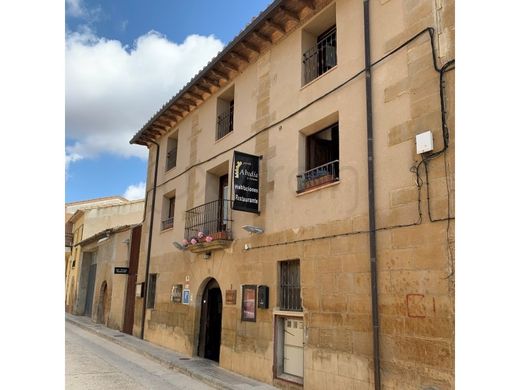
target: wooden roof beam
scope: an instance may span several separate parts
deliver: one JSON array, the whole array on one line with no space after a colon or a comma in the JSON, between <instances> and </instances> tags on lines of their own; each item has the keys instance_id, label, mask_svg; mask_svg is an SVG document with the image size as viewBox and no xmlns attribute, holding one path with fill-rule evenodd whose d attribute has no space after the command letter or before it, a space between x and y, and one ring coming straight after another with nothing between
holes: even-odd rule
<instances>
[{"instance_id":1,"label":"wooden roof beam","mask_svg":"<svg viewBox=\"0 0 520 390\"><path fill-rule=\"evenodd\" d=\"M179 110L172 106L172 107L169 108L169 112L173 114L176 118L180 118L181 120L183 117L183 112Z\"/></svg>"},{"instance_id":2,"label":"wooden roof beam","mask_svg":"<svg viewBox=\"0 0 520 390\"><path fill-rule=\"evenodd\" d=\"M179 102L176 102L175 105L177 107L182 111L184 115L184 112L190 112L190 108L189 105L184 104Z\"/></svg>"},{"instance_id":3,"label":"wooden roof beam","mask_svg":"<svg viewBox=\"0 0 520 390\"><path fill-rule=\"evenodd\" d=\"M255 45L249 42L245 41L242 41L238 44L242 47L257 54L260 54L260 49Z\"/></svg>"},{"instance_id":4,"label":"wooden roof beam","mask_svg":"<svg viewBox=\"0 0 520 390\"><path fill-rule=\"evenodd\" d=\"M284 34L286 33L285 28L281 25L269 19L268 18L265 22L266 25Z\"/></svg>"},{"instance_id":5,"label":"wooden roof beam","mask_svg":"<svg viewBox=\"0 0 520 390\"><path fill-rule=\"evenodd\" d=\"M195 87L199 90L203 92L204 93L212 94L211 89L208 87L206 87L200 84L197 84Z\"/></svg>"},{"instance_id":6,"label":"wooden roof beam","mask_svg":"<svg viewBox=\"0 0 520 390\"><path fill-rule=\"evenodd\" d=\"M168 128L172 126L170 124L172 120L174 121L176 120L173 120L167 119L165 114L162 114L160 118L159 118L154 122L157 124L166 127L164 128Z\"/></svg>"},{"instance_id":7,"label":"wooden roof beam","mask_svg":"<svg viewBox=\"0 0 520 390\"><path fill-rule=\"evenodd\" d=\"M170 111L167 110L160 116L170 121L175 121L177 120L177 116L174 114L170 114Z\"/></svg>"},{"instance_id":8,"label":"wooden roof beam","mask_svg":"<svg viewBox=\"0 0 520 390\"><path fill-rule=\"evenodd\" d=\"M239 60L247 64L249 64L249 59L245 56L237 52L233 51L232 51L229 53L231 57Z\"/></svg>"},{"instance_id":9,"label":"wooden roof beam","mask_svg":"<svg viewBox=\"0 0 520 390\"><path fill-rule=\"evenodd\" d=\"M194 92L190 91L188 91L187 94L188 94L194 98L200 101L204 101L204 98L200 95Z\"/></svg>"},{"instance_id":10,"label":"wooden roof beam","mask_svg":"<svg viewBox=\"0 0 520 390\"><path fill-rule=\"evenodd\" d=\"M299 23L300 21L300 19L297 13L294 12L283 6L280 6L279 10L280 9L284 15L296 22Z\"/></svg>"},{"instance_id":11,"label":"wooden roof beam","mask_svg":"<svg viewBox=\"0 0 520 390\"><path fill-rule=\"evenodd\" d=\"M194 100L190 98L185 95L184 95L179 99L181 100L188 104L190 106L198 107L197 106L197 102Z\"/></svg>"},{"instance_id":12,"label":"wooden roof beam","mask_svg":"<svg viewBox=\"0 0 520 390\"><path fill-rule=\"evenodd\" d=\"M210 74L211 73L216 76L220 79L227 81L229 80L229 76L225 74L225 73L213 68L213 69L210 70Z\"/></svg>"},{"instance_id":13,"label":"wooden roof beam","mask_svg":"<svg viewBox=\"0 0 520 390\"><path fill-rule=\"evenodd\" d=\"M272 44L272 39L264 34L260 32L254 31L253 30L252 35L258 39L267 43Z\"/></svg>"},{"instance_id":14,"label":"wooden roof beam","mask_svg":"<svg viewBox=\"0 0 520 390\"><path fill-rule=\"evenodd\" d=\"M304 5L304 7L306 7L314 11L316 8L315 4L314 4L313 0L300 0Z\"/></svg>"},{"instance_id":15,"label":"wooden roof beam","mask_svg":"<svg viewBox=\"0 0 520 390\"><path fill-rule=\"evenodd\" d=\"M217 88L220 88L219 82L206 77L205 77L201 80L204 82L209 85L213 86Z\"/></svg>"},{"instance_id":16,"label":"wooden roof beam","mask_svg":"<svg viewBox=\"0 0 520 390\"><path fill-rule=\"evenodd\" d=\"M239 71L238 67L226 61L223 60L219 63L223 66L228 69L232 71L238 72Z\"/></svg>"}]
</instances>

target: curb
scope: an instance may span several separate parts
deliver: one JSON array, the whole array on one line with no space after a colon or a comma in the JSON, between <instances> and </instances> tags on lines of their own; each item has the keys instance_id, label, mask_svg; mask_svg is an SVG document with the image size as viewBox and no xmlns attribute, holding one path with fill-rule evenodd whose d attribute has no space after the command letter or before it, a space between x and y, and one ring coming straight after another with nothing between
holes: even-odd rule
<instances>
[{"instance_id":1,"label":"curb","mask_svg":"<svg viewBox=\"0 0 520 390\"><path fill-rule=\"evenodd\" d=\"M99 331L94 326L89 326L73 319L65 317L65 320L70 323L75 325L82 329L101 337L129 350L140 354L168 368L182 373L188 376L198 380L210 386L220 390L237 390L237 387L231 386L215 377L196 372L185 367L178 365L173 361L163 358L123 342L112 336ZM126 336L135 338L135 336L124 334ZM116 330L110 329L115 332L122 333Z\"/></svg>"}]
</instances>

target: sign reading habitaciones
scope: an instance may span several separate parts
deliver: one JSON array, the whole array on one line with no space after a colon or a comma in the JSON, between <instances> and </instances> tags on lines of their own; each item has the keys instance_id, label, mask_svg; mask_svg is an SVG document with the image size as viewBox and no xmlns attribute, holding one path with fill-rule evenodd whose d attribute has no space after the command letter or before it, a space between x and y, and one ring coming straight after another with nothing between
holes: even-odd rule
<instances>
[{"instance_id":1,"label":"sign reading habitaciones","mask_svg":"<svg viewBox=\"0 0 520 390\"><path fill-rule=\"evenodd\" d=\"M235 151L234 153L233 174L233 203L232 208L236 210L255 213L259 213L259 163L260 157Z\"/></svg>"}]
</instances>

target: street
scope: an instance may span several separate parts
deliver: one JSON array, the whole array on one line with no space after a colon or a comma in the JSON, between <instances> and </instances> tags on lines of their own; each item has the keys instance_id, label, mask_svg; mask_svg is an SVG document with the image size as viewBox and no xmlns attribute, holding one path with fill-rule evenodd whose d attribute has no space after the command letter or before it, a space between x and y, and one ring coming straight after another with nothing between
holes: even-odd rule
<instances>
[{"instance_id":1,"label":"street","mask_svg":"<svg viewBox=\"0 0 520 390\"><path fill-rule=\"evenodd\" d=\"M212 388L179 372L167 368L141 355L103 339L66 321L65 327L66 379L66 389L123 389L127 390L140 389L186 389L203 390Z\"/></svg>"}]
</instances>

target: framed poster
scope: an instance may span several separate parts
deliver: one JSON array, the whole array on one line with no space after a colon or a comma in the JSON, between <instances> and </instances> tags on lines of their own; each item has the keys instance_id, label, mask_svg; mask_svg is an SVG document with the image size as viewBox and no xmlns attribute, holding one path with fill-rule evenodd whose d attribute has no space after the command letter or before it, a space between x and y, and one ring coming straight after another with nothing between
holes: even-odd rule
<instances>
[{"instance_id":1,"label":"framed poster","mask_svg":"<svg viewBox=\"0 0 520 390\"><path fill-rule=\"evenodd\" d=\"M257 289L257 285L242 285L242 308L241 321L247 321L256 322L256 309Z\"/></svg>"},{"instance_id":2,"label":"framed poster","mask_svg":"<svg viewBox=\"0 0 520 390\"><path fill-rule=\"evenodd\" d=\"M189 304L190 298L190 290L188 289L184 289L182 295L182 303L185 304Z\"/></svg>"}]
</instances>

